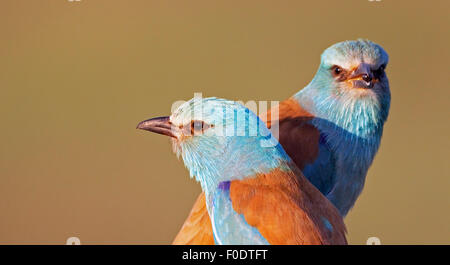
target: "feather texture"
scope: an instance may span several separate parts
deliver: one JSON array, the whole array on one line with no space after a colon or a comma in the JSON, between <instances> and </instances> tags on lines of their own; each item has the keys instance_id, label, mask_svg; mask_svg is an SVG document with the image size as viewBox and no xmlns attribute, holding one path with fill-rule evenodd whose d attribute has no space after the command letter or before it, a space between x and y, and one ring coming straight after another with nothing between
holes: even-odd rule
<instances>
[{"instance_id":1,"label":"feather texture","mask_svg":"<svg viewBox=\"0 0 450 265\"><path fill-rule=\"evenodd\" d=\"M388 56L381 46L367 40L357 40L338 43L325 50L321 57L321 63L315 76L311 82L291 98L281 102L276 110L272 109L268 113L261 116L269 128L278 125L279 135L279 141L288 155L309 181L336 206L342 216L345 216L352 207L363 189L366 175L380 144L384 124L388 116L390 104L390 91L387 76L383 73L388 61ZM332 71L337 65L349 72L355 72L361 65L367 66L372 71L377 73L377 80L371 88L362 89L352 87L352 82L334 76ZM173 244L188 244L183 239L189 234L188 238L195 238L197 243L201 244L205 233L211 235L210 226L206 226L195 218L189 217L175 239ZM203 221L208 219L205 205L202 192L194 206L192 212L203 213ZM278 111L278 120L272 120L271 112ZM204 229L193 228L197 225L201 225ZM211 238L203 242L211 242Z\"/></svg>"},{"instance_id":2,"label":"feather texture","mask_svg":"<svg viewBox=\"0 0 450 265\"><path fill-rule=\"evenodd\" d=\"M334 206L308 181L304 177L294 164L289 171L285 171L277 169L265 174L259 174L254 178L231 182L230 197L234 210L243 216L249 225L256 228L263 237L271 244L307 245L314 244L347 244L345 236L346 231L342 218Z\"/></svg>"}]
</instances>

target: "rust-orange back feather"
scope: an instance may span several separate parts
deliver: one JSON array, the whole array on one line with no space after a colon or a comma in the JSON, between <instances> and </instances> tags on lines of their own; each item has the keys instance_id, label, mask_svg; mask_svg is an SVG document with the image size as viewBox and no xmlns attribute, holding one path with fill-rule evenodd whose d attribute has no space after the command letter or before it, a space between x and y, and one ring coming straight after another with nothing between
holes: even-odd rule
<instances>
[{"instance_id":1,"label":"rust-orange back feather","mask_svg":"<svg viewBox=\"0 0 450 265\"><path fill-rule=\"evenodd\" d=\"M207 211L204 191L198 197L187 219L184 223L181 229L175 238L173 242L174 245L214 245L213 231L210 219Z\"/></svg>"},{"instance_id":2,"label":"rust-orange back feather","mask_svg":"<svg viewBox=\"0 0 450 265\"><path fill-rule=\"evenodd\" d=\"M302 174L294 165L290 167L297 173L277 169L267 174L259 174L254 178L230 182L230 196L234 210L238 213L243 215L248 224L258 229L262 236L271 244L288 244L293 245L302 244L346 244L345 231L345 226L342 219L337 210Z\"/></svg>"}]
</instances>

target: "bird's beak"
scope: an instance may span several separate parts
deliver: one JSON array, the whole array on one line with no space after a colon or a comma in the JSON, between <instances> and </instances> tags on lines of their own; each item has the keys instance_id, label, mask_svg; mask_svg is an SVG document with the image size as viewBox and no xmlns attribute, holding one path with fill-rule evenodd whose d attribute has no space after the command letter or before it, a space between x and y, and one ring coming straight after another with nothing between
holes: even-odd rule
<instances>
[{"instance_id":1,"label":"bird's beak","mask_svg":"<svg viewBox=\"0 0 450 265\"><path fill-rule=\"evenodd\" d=\"M165 117L158 117L146 120L139 123L136 128L138 129L145 130L156 133L168 136L175 138L177 138L175 134L174 135L175 128L171 123L169 117L167 116Z\"/></svg>"},{"instance_id":2,"label":"bird's beak","mask_svg":"<svg viewBox=\"0 0 450 265\"><path fill-rule=\"evenodd\" d=\"M374 80L374 76L372 71L370 65L363 63L356 68L348 78L348 81L351 82L352 86L355 88L360 88L367 89L372 88L376 80Z\"/></svg>"}]
</instances>

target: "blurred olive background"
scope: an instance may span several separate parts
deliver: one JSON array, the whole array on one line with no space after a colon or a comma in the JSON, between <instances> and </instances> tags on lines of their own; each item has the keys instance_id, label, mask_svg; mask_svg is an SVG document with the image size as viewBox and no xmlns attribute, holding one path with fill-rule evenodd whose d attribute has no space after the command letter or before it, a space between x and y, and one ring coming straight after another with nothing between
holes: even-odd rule
<instances>
[{"instance_id":1,"label":"blurred olive background","mask_svg":"<svg viewBox=\"0 0 450 265\"><path fill-rule=\"evenodd\" d=\"M171 242L187 216L201 188L195 181L190 180L182 162L173 155L167 138L134 129L139 121L156 116L169 114L173 101L191 99L195 92L237 100L282 100L292 95L310 81L318 66L321 52L333 43L347 39L368 38L382 45L391 56L387 71L392 89L392 105L380 150L369 172L363 193L346 219L350 244L365 244L368 237L378 236L383 244L419 244L450 243L449 80L450 1L390 1L372 2L365 0L343 1L213 1L82 0L77 2L61 0L46 1L2 0L0 4L0 142L0 244L64 244L68 237L78 236L83 244L166 244Z\"/></svg>"}]
</instances>

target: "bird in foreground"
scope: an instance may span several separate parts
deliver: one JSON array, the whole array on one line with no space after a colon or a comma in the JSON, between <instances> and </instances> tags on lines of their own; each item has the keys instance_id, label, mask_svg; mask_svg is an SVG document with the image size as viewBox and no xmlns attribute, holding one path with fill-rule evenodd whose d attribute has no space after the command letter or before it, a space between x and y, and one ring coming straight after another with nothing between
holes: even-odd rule
<instances>
[{"instance_id":1,"label":"bird in foreground","mask_svg":"<svg viewBox=\"0 0 450 265\"><path fill-rule=\"evenodd\" d=\"M342 218L337 210L303 175L265 125L253 112L236 102L213 98L203 99L194 98L180 106L170 117L153 118L140 123L137 128L169 136L172 138L173 149L183 160L190 173L200 184L205 194L207 211L210 218L215 244L346 244L345 227Z\"/></svg>"},{"instance_id":2,"label":"bird in foreground","mask_svg":"<svg viewBox=\"0 0 450 265\"><path fill-rule=\"evenodd\" d=\"M321 57L321 62L316 74L310 83L292 97L282 102L276 107L261 115L261 118L269 128L278 125L280 143L293 161L311 183L333 203L343 217L345 217L362 191L367 173L380 144L384 124L388 116L390 104L390 91L385 69L388 63L388 55L382 47L368 40L345 41L335 44L325 50ZM206 207L204 193L201 193L189 215L172 244L214 244L210 222ZM278 112L278 117L272 117L274 112Z\"/></svg>"}]
</instances>

